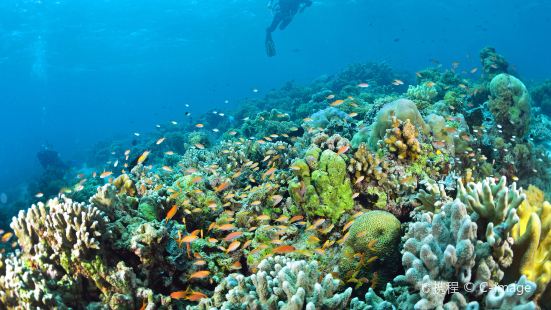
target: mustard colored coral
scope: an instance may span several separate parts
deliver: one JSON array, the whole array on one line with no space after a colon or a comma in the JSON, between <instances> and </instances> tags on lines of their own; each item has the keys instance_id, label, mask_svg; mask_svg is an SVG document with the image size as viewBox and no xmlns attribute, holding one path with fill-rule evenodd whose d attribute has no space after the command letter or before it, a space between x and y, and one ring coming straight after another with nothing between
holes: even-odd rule
<instances>
[{"instance_id":1,"label":"mustard colored coral","mask_svg":"<svg viewBox=\"0 0 551 310\"><path fill-rule=\"evenodd\" d=\"M416 160L421 153L421 146L417 138L419 134L417 130L410 120L401 121L397 117L393 116L392 119L392 128L387 129L384 141L387 146L389 151L397 156L400 160Z\"/></svg>"},{"instance_id":2,"label":"mustard colored coral","mask_svg":"<svg viewBox=\"0 0 551 310\"><path fill-rule=\"evenodd\" d=\"M527 278L537 284L537 294L544 300L548 302L551 301L551 287L549 284L551 280L551 204L544 200L544 196L543 192L534 186L530 186L525 192L526 198L518 208L519 222L513 227L512 236L515 242L513 248L515 255L513 264L509 270L509 274L514 275L522 274L527 276Z\"/></svg>"}]
</instances>

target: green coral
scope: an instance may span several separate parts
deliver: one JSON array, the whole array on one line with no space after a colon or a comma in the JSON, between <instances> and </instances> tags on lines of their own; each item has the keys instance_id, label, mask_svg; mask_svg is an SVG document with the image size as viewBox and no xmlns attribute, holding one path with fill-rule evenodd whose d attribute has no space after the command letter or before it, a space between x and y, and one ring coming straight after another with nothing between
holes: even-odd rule
<instances>
[{"instance_id":1,"label":"green coral","mask_svg":"<svg viewBox=\"0 0 551 310\"><path fill-rule=\"evenodd\" d=\"M306 158L297 160L293 165L297 177L289 183L289 191L294 203L301 207L307 215L327 217L336 222L344 212L352 209L354 204L352 197L352 186L347 174L346 163L343 157L330 150L325 150L319 155L321 151L318 147L311 147L306 154Z\"/></svg>"},{"instance_id":2,"label":"green coral","mask_svg":"<svg viewBox=\"0 0 551 310\"><path fill-rule=\"evenodd\" d=\"M490 84L490 88L491 96L488 105L489 111L493 114L495 121L503 127L503 132L510 136L515 135L519 137L523 137L528 132L531 118L531 113L530 96L525 86L520 80L513 76L508 74L499 74L493 78Z\"/></svg>"},{"instance_id":3,"label":"green coral","mask_svg":"<svg viewBox=\"0 0 551 310\"><path fill-rule=\"evenodd\" d=\"M394 215L388 212L380 210L374 210L366 213L358 217L353 223L350 228L349 234L343 247L341 258L339 265L341 273L343 273L348 282L353 282L358 280L358 278L366 277L370 280L373 287L381 287L391 279L395 275L398 270L394 267L399 265L399 246L401 230L401 223ZM370 268L366 268L368 263ZM378 275L373 275L375 271Z\"/></svg>"},{"instance_id":4,"label":"green coral","mask_svg":"<svg viewBox=\"0 0 551 310\"><path fill-rule=\"evenodd\" d=\"M149 221L155 221L157 217L156 207L147 202L143 202L139 204L138 209L138 210L143 218Z\"/></svg>"}]
</instances>

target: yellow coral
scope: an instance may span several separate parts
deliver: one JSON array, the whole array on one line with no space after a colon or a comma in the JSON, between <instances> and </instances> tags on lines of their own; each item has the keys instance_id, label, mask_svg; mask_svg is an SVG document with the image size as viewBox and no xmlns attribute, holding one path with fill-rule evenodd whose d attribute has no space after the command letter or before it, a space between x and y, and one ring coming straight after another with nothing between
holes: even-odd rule
<instances>
[{"instance_id":1,"label":"yellow coral","mask_svg":"<svg viewBox=\"0 0 551 310\"><path fill-rule=\"evenodd\" d=\"M417 130L410 120L402 121L394 116L392 118L392 128L387 130L384 141L390 152L395 154L398 158L403 160L407 159L416 160L421 153L421 147L417 138L419 134Z\"/></svg>"},{"instance_id":2,"label":"yellow coral","mask_svg":"<svg viewBox=\"0 0 551 310\"><path fill-rule=\"evenodd\" d=\"M122 174L113 181L113 185L116 187L119 192L119 194L125 194L129 196L135 196L137 191L134 183L127 174Z\"/></svg>"},{"instance_id":3,"label":"yellow coral","mask_svg":"<svg viewBox=\"0 0 551 310\"><path fill-rule=\"evenodd\" d=\"M534 282L538 285L537 292L544 300L551 298L551 287L549 284L551 280L551 204L544 200L544 193L535 186L530 186L525 193L527 197L517 210L520 221L513 227L512 236L515 242L514 248L515 258L513 266L516 272L526 275L529 280Z\"/></svg>"}]
</instances>

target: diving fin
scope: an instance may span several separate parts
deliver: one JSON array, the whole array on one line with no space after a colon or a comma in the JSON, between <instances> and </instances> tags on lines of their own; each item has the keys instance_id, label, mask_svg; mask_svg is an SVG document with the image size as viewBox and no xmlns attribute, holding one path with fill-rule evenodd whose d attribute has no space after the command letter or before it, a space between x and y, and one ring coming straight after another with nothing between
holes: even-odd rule
<instances>
[{"instance_id":1,"label":"diving fin","mask_svg":"<svg viewBox=\"0 0 551 310\"><path fill-rule=\"evenodd\" d=\"M265 43L266 52L268 57L272 57L276 55L276 49L275 44L272 38L271 33L267 33Z\"/></svg>"}]
</instances>

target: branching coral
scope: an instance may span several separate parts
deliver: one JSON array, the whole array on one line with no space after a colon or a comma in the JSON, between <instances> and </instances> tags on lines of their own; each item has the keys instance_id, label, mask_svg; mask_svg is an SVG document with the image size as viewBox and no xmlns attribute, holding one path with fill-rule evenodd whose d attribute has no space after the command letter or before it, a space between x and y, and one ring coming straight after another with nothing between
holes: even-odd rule
<instances>
[{"instance_id":1,"label":"branching coral","mask_svg":"<svg viewBox=\"0 0 551 310\"><path fill-rule=\"evenodd\" d=\"M402 263L407 270L404 276L396 277L420 291L421 300L415 305L421 307L434 307L443 306L445 293L439 294L438 286L447 285L451 282L458 282L460 286L471 285L472 291L460 291L462 295L475 297L484 294L486 284L491 288L500 283L504 274L502 268L511 265L512 255L509 240L511 229L518 220L516 209L524 199L524 195L517 190L514 183L511 187L506 187L506 182L503 177L497 184L494 179L487 179L480 183L469 183L466 188L460 181L457 197L454 201L440 194L441 199L447 200L437 214L419 213L417 221L409 224L409 229L405 236ZM432 192L439 194L436 188ZM436 201L432 199L424 202Z\"/></svg>"},{"instance_id":2,"label":"branching coral","mask_svg":"<svg viewBox=\"0 0 551 310\"><path fill-rule=\"evenodd\" d=\"M417 138L419 134L417 130L410 120L408 119L403 122L399 120L394 116L392 118L392 128L387 129L385 136L384 141L389 151L397 156L401 160L411 160L413 161L417 159L421 153L421 146Z\"/></svg>"},{"instance_id":3,"label":"branching coral","mask_svg":"<svg viewBox=\"0 0 551 310\"><path fill-rule=\"evenodd\" d=\"M248 277L238 274L231 275L224 279L216 288L212 298L202 300L196 308L205 310L210 309L281 309L294 310L307 309L311 310L318 309L346 309L352 292L351 288L339 292L340 281L332 278L331 274L327 274L322 278L317 261L294 261L282 256L268 257L260 263L258 272Z\"/></svg>"},{"instance_id":4,"label":"branching coral","mask_svg":"<svg viewBox=\"0 0 551 310\"><path fill-rule=\"evenodd\" d=\"M421 132L428 133L430 129L421 116L414 102L407 99L399 99L386 104L377 114L371 129L371 136L369 141L369 145L372 150L376 150L377 148L378 141L383 139L388 129L393 128L394 121L393 117L403 122L409 119L412 124L418 127Z\"/></svg>"}]
</instances>

